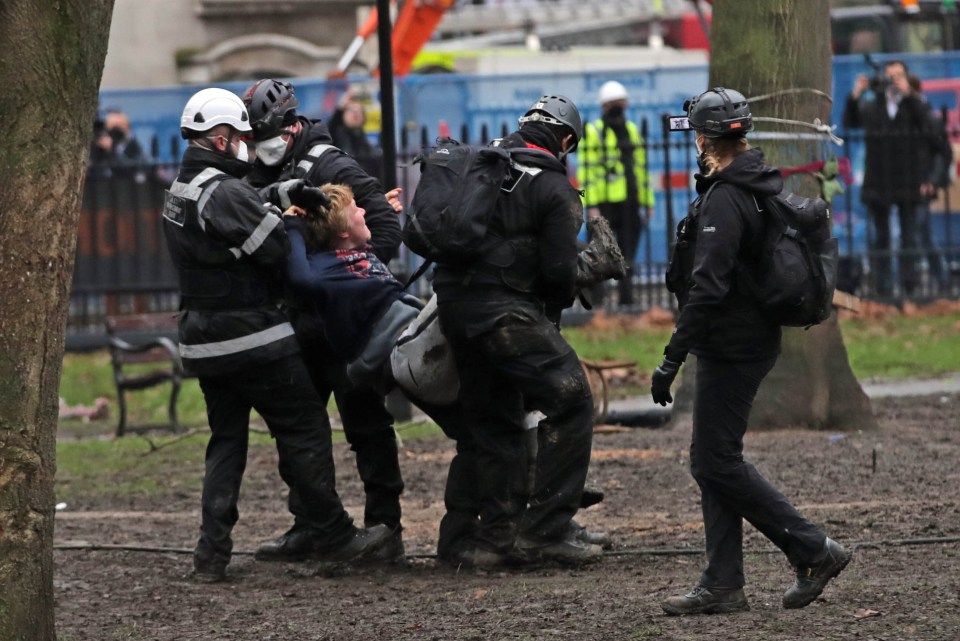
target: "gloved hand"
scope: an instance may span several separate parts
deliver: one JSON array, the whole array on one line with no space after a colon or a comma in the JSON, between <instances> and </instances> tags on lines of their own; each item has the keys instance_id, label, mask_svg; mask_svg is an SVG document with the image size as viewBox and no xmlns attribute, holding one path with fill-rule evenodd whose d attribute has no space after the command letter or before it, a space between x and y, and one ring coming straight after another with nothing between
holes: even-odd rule
<instances>
[{"instance_id":1,"label":"gloved hand","mask_svg":"<svg viewBox=\"0 0 960 641\"><path fill-rule=\"evenodd\" d=\"M670 388L678 373L681 363L664 358L663 362L654 370L652 377L652 388L651 390L653 401L659 405L664 406L668 403L672 403L673 399L670 392Z\"/></svg>"},{"instance_id":2,"label":"gloved hand","mask_svg":"<svg viewBox=\"0 0 960 641\"><path fill-rule=\"evenodd\" d=\"M273 184L261 190L261 196L271 203L277 206L282 210L287 210L292 204L308 210L316 210L330 206L331 202L328 196L320 189L311 185L308 180L298 179L292 179Z\"/></svg>"}]
</instances>

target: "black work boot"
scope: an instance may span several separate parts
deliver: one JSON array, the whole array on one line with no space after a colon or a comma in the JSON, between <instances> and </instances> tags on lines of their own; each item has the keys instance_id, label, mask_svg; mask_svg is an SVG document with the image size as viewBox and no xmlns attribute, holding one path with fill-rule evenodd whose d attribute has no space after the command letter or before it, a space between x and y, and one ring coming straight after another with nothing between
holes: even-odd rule
<instances>
[{"instance_id":1,"label":"black work boot","mask_svg":"<svg viewBox=\"0 0 960 641\"><path fill-rule=\"evenodd\" d=\"M262 544L257 549L255 553L255 559L259 561L272 562L298 562L309 559L314 550L314 541L312 528L306 526L294 525L291 529L276 539Z\"/></svg>"},{"instance_id":2,"label":"black work boot","mask_svg":"<svg viewBox=\"0 0 960 641\"><path fill-rule=\"evenodd\" d=\"M370 557L371 561L386 563L403 563L405 560L405 549L402 534L402 527L398 526L390 529L390 535L384 545L372 553Z\"/></svg>"},{"instance_id":3,"label":"black work boot","mask_svg":"<svg viewBox=\"0 0 960 641\"><path fill-rule=\"evenodd\" d=\"M667 615L705 614L713 614L739 612L749 610L749 605L741 587L725 589L704 587L698 585L688 594L681 596L671 597L661 602L661 607Z\"/></svg>"},{"instance_id":4,"label":"black work boot","mask_svg":"<svg viewBox=\"0 0 960 641\"><path fill-rule=\"evenodd\" d=\"M353 528L352 534L343 544L330 548L315 548L312 559L324 563L344 563L370 560L372 556L389 542L394 532L388 526L380 524L370 528Z\"/></svg>"},{"instance_id":5,"label":"black work boot","mask_svg":"<svg viewBox=\"0 0 960 641\"><path fill-rule=\"evenodd\" d=\"M587 544L598 545L605 550L613 548L613 539L609 533L589 530L584 526L574 520L570 520L570 531L573 536L579 540Z\"/></svg>"},{"instance_id":6,"label":"black work boot","mask_svg":"<svg viewBox=\"0 0 960 641\"><path fill-rule=\"evenodd\" d=\"M598 485L587 483L584 487L581 495L580 508L583 509L599 503L603 501L605 495L603 489Z\"/></svg>"},{"instance_id":7,"label":"black work boot","mask_svg":"<svg viewBox=\"0 0 960 641\"><path fill-rule=\"evenodd\" d=\"M226 568L229 562L229 559L215 553L204 547L200 544L194 552L193 560L194 568L193 579L199 582L206 583L212 583L221 582L226 580Z\"/></svg>"},{"instance_id":8,"label":"black work boot","mask_svg":"<svg viewBox=\"0 0 960 641\"><path fill-rule=\"evenodd\" d=\"M505 565L509 559L507 555L493 550L468 539L459 541L452 545L443 556L437 555L439 559L457 568L467 568L486 569L498 567Z\"/></svg>"},{"instance_id":9,"label":"black work boot","mask_svg":"<svg viewBox=\"0 0 960 641\"><path fill-rule=\"evenodd\" d=\"M829 580L835 577L848 565L852 558L853 554L831 539L827 537L824 548L824 557L816 563L806 566L797 567L797 580L784 594L782 602L784 608L791 609L802 608L814 601L822 592Z\"/></svg>"},{"instance_id":10,"label":"black work boot","mask_svg":"<svg viewBox=\"0 0 960 641\"><path fill-rule=\"evenodd\" d=\"M539 540L522 535L517 538L512 554L513 560L522 563L530 563L555 562L563 565L578 566L601 561L603 554L601 546L585 542L576 536L573 531L569 531L561 540Z\"/></svg>"}]
</instances>

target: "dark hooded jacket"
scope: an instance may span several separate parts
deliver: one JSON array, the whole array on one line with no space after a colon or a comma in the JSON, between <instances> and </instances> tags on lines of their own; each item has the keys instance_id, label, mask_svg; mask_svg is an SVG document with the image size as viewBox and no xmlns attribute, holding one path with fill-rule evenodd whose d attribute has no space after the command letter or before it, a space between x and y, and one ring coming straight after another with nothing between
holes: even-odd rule
<instances>
[{"instance_id":1,"label":"dark hooded jacket","mask_svg":"<svg viewBox=\"0 0 960 641\"><path fill-rule=\"evenodd\" d=\"M566 307L574 301L577 264L577 234L582 223L582 204L578 193L568 180L564 165L556 158L557 144L551 137L538 137L536 127L525 127L521 132L514 132L500 141L499 146L517 151L512 155L513 171L511 192L501 195L487 234L502 240L475 266L466 269L437 265L434 286L441 301L476 297L479 290L498 289L500 294L540 300L550 306Z\"/></svg>"},{"instance_id":2,"label":"dark hooded jacket","mask_svg":"<svg viewBox=\"0 0 960 641\"><path fill-rule=\"evenodd\" d=\"M268 166L257 159L246 180L258 188L283 180L294 178L304 178L316 186L328 183L349 185L353 191L357 205L366 211L365 219L372 236L370 243L374 252L380 260L386 263L396 256L401 240L401 230L397 214L386 200L383 187L378 179L371 176L362 169L356 160L337 148L330 149L320 156L309 169L305 169L302 163L309 160L308 153L318 145L334 145L333 140L326 125L321 121L308 119L301 116L299 120L303 128L296 140L289 161L276 166Z\"/></svg>"},{"instance_id":3,"label":"dark hooded jacket","mask_svg":"<svg viewBox=\"0 0 960 641\"><path fill-rule=\"evenodd\" d=\"M765 165L760 149L751 149L739 155L724 169L710 176L696 175L696 188L698 195L685 222L695 230L692 263L687 281L690 285L683 302L673 335L664 354L673 361L682 362L689 352L707 358L741 361L759 360L776 356L780 351L781 327L764 317L756 300L736 283L738 271L754 269L759 253L765 222L755 199L778 194L782 190L783 180L779 170ZM707 198L702 197L716 184Z\"/></svg>"}]
</instances>

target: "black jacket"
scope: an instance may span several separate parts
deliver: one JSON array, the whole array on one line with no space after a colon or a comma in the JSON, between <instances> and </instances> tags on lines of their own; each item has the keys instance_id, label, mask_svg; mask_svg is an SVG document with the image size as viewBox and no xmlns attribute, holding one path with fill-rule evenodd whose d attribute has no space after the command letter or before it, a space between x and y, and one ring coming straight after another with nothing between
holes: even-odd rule
<instances>
[{"instance_id":1,"label":"black jacket","mask_svg":"<svg viewBox=\"0 0 960 641\"><path fill-rule=\"evenodd\" d=\"M352 188L358 206L366 210L365 220L372 235L370 243L377 257L386 264L396 255L401 241L401 229L397 214L387 201L380 181L366 173L352 157L335 147L327 149L315 161L308 156L317 145L333 145L333 141L325 124L318 120L312 121L300 116L299 120L303 127L295 142L291 158L287 163L273 167L267 166L257 159L246 179L253 185L260 188L279 181L294 178L305 178L317 187L326 183L345 184ZM312 163L308 170L303 167L303 162Z\"/></svg>"},{"instance_id":2,"label":"black jacket","mask_svg":"<svg viewBox=\"0 0 960 641\"><path fill-rule=\"evenodd\" d=\"M565 168L555 155L524 139L518 131L500 140L500 147L532 151L513 153L512 191L502 194L487 233L505 241L496 246L468 278L468 271L437 265L434 286L441 301L474 296L476 291L483 288L495 288L524 297L533 297L552 307L570 305L574 299L577 258L577 235L582 222L582 204L578 193L567 177Z\"/></svg>"},{"instance_id":3,"label":"black jacket","mask_svg":"<svg viewBox=\"0 0 960 641\"><path fill-rule=\"evenodd\" d=\"M930 128L929 106L917 96L904 96L900 102L895 118L890 119L887 110L886 99L882 94L872 99L862 97L859 101L848 95L842 124L847 128L864 128L866 147L864 176L860 199L865 203L887 204L903 202L916 203L921 201L920 185L927 181L930 171L930 161L933 138Z\"/></svg>"},{"instance_id":4,"label":"black jacket","mask_svg":"<svg viewBox=\"0 0 960 641\"><path fill-rule=\"evenodd\" d=\"M163 225L168 247L179 274L182 310L179 321L180 350L185 368L201 376L222 375L243 367L266 363L299 351L292 327L278 305L282 294L281 275L290 247L276 207L263 205L257 191L239 178L249 169L249 164L200 147L187 147L178 177L167 192L163 213Z\"/></svg>"},{"instance_id":5,"label":"black jacket","mask_svg":"<svg viewBox=\"0 0 960 641\"><path fill-rule=\"evenodd\" d=\"M765 223L753 197L773 196L782 190L783 180L779 170L763 165L763 153L757 148L738 155L724 170L710 176L696 175L698 198L691 207L696 231L689 290L665 354L671 360L683 362L688 352L707 358L741 361L758 360L776 356L780 351L781 327L763 317L757 301L737 286L737 271L751 268L757 259ZM704 202L697 203L714 183L718 183Z\"/></svg>"}]
</instances>

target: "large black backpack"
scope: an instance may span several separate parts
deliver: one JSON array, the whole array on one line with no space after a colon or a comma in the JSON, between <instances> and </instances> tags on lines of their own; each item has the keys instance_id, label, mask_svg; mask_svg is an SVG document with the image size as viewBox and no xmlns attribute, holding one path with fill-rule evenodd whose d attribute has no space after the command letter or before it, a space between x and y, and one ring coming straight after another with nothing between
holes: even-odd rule
<instances>
[{"instance_id":1,"label":"large black backpack","mask_svg":"<svg viewBox=\"0 0 960 641\"><path fill-rule=\"evenodd\" d=\"M832 235L832 219L827 203L819 198L808 198L789 193L782 193L775 196L756 199L758 210L765 212L766 224L760 253L756 264L741 270L738 282L754 295L767 317L783 326L810 327L828 319L832 312L832 302L837 279L838 243Z\"/></svg>"},{"instance_id":2,"label":"large black backpack","mask_svg":"<svg viewBox=\"0 0 960 641\"><path fill-rule=\"evenodd\" d=\"M765 316L783 326L810 327L830 317L837 275L838 247L836 239L832 237L832 220L827 203L820 198L808 198L789 193L781 193L776 196L754 199L758 210L764 213L765 225L759 251L751 255L752 260L743 262L737 273L737 285L757 300ZM689 214L678 224L677 239L666 276L668 290L676 294L681 306L685 304L692 282L691 278L700 210L719 181L691 206Z\"/></svg>"},{"instance_id":3,"label":"large black backpack","mask_svg":"<svg viewBox=\"0 0 960 641\"><path fill-rule=\"evenodd\" d=\"M489 248L490 241L487 237L488 226L501 193L501 187L510 175L510 152L499 147L461 144L452 140L445 140L429 152L418 157L416 161L422 166L420 180L408 210L403 232L403 241L415 253L435 263L447 265L465 265L475 261Z\"/></svg>"}]
</instances>

